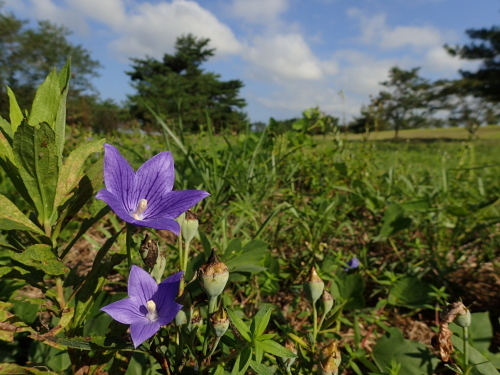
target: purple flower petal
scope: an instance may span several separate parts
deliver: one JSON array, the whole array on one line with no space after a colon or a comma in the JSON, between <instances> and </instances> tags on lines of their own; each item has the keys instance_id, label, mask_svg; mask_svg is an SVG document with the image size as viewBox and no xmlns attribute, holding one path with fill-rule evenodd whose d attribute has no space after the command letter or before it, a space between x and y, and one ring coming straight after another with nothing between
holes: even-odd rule
<instances>
[{"instance_id":1,"label":"purple flower petal","mask_svg":"<svg viewBox=\"0 0 500 375\"><path fill-rule=\"evenodd\" d=\"M174 301L178 294L180 282L183 276L184 272L179 272L172 275L159 284L157 292L153 298L153 300L156 304L159 318L158 320L161 326L166 325L173 320L182 307L183 306Z\"/></svg>"},{"instance_id":2,"label":"purple flower petal","mask_svg":"<svg viewBox=\"0 0 500 375\"><path fill-rule=\"evenodd\" d=\"M131 299L135 300L139 305L144 306L146 305L147 301L151 300L153 296L158 289L158 285L149 273L137 266L133 265L130 272L128 284L128 293Z\"/></svg>"},{"instance_id":3,"label":"purple flower petal","mask_svg":"<svg viewBox=\"0 0 500 375\"><path fill-rule=\"evenodd\" d=\"M204 191L198 190L186 190L184 191L172 191L165 194L159 199L152 201L145 213L149 219L164 217L172 219L176 218L183 213L211 194Z\"/></svg>"},{"instance_id":4,"label":"purple flower petal","mask_svg":"<svg viewBox=\"0 0 500 375\"><path fill-rule=\"evenodd\" d=\"M104 147L105 151L104 166L104 179L107 190L121 201L125 209L129 211L129 212L135 210L137 202L131 201L131 194L133 189L134 177L135 177L133 169L114 146L105 143Z\"/></svg>"},{"instance_id":5,"label":"purple flower petal","mask_svg":"<svg viewBox=\"0 0 500 375\"><path fill-rule=\"evenodd\" d=\"M132 222L128 221L138 226L152 228L159 230L167 230L171 231L177 235L179 235L180 231L180 227L179 223L172 219L168 218L159 218L155 219L139 220Z\"/></svg>"},{"instance_id":6,"label":"purple flower petal","mask_svg":"<svg viewBox=\"0 0 500 375\"><path fill-rule=\"evenodd\" d=\"M139 323L133 323L130 327L130 331L133 343L135 348L136 348L142 343L153 336L160 329L160 325L157 320L156 322Z\"/></svg>"},{"instance_id":7,"label":"purple flower petal","mask_svg":"<svg viewBox=\"0 0 500 375\"><path fill-rule=\"evenodd\" d=\"M136 172L134 183L134 196L136 203L141 199L145 199L149 202L154 202L158 196L159 197L172 190L175 179L174 161L170 152L161 152L142 165Z\"/></svg>"},{"instance_id":8,"label":"purple flower petal","mask_svg":"<svg viewBox=\"0 0 500 375\"><path fill-rule=\"evenodd\" d=\"M125 298L127 299L120 300L110 304L100 309L103 311L110 315L114 319L121 323L126 324L131 324L141 322L148 322L145 316L145 314L140 311L140 305L135 301L129 298Z\"/></svg>"},{"instance_id":9,"label":"purple flower petal","mask_svg":"<svg viewBox=\"0 0 500 375\"><path fill-rule=\"evenodd\" d=\"M123 220L129 223L135 224L135 222L140 221L135 219L130 215L130 211L126 210L121 199L106 189L102 189L97 193L96 198L102 200L107 203L114 212Z\"/></svg>"}]
</instances>

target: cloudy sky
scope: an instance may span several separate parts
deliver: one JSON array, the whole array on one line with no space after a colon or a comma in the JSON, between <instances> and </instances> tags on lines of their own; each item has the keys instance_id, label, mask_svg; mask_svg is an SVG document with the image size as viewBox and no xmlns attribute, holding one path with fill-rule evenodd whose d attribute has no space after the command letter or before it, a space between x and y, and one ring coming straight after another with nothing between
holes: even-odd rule
<instances>
[{"instance_id":1,"label":"cloudy sky","mask_svg":"<svg viewBox=\"0 0 500 375\"><path fill-rule=\"evenodd\" d=\"M420 67L422 76L432 79L457 77L458 69L475 67L471 63L452 58L443 49L444 44L456 45L468 42L465 29L489 27L499 23L500 0L214 0L210 1L154 0L4 0L4 10L12 11L18 18L31 20L44 19L63 24L73 31L71 41L84 47L104 66L94 84L103 98L111 98L121 103L132 91L125 71L130 70L130 58L150 56L160 59L164 53L172 53L176 38L187 33L211 39L211 46L216 48L216 56L202 67L209 71L220 73L223 80L240 79L246 84L241 93L248 103L246 110L251 120L268 122L269 117L284 119L298 116L307 107L318 106L324 111L340 118L345 113L348 118L359 113L360 105L368 102L370 94L376 95L380 89L379 82L386 80L389 68L396 65L404 69Z\"/></svg>"}]
</instances>

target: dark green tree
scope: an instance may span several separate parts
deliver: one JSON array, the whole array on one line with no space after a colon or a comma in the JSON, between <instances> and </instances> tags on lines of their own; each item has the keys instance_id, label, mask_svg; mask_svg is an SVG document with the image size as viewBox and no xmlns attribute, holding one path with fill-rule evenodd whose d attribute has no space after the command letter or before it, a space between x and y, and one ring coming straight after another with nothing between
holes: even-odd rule
<instances>
[{"instance_id":1,"label":"dark green tree","mask_svg":"<svg viewBox=\"0 0 500 375\"><path fill-rule=\"evenodd\" d=\"M215 130L228 129L238 131L245 128L246 115L240 111L246 104L245 100L239 97L239 90L244 86L240 80L220 81L220 75L204 71L200 66L214 55L215 50L208 47L210 40L205 38L197 38L190 34L177 38L174 55L164 54L162 62L150 57L143 59L133 59L132 71L127 72L137 93L129 97L132 115L141 120L145 127L150 127L155 123L149 109L151 108L172 122L177 122L181 118L183 130L196 131L210 120Z\"/></svg>"},{"instance_id":2,"label":"dark green tree","mask_svg":"<svg viewBox=\"0 0 500 375\"><path fill-rule=\"evenodd\" d=\"M462 126L468 131L470 139L475 139L477 135L477 131L481 125L496 123L500 120L500 103L488 100L482 97L475 96L471 90L470 82L466 79L458 80L440 80L435 82L434 86L437 97L439 97L441 104L439 109L448 111L448 124L452 126Z\"/></svg>"},{"instance_id":3,"label":"dark green tree","mask_svg":"<svg viewBox=\"0 0 500 375\"><path fill-rule=\"evenodd\" d=\"M374 100L380 108L379 115L379 120L389 125L395 132L395 138L398 138L399 130L404 129L411 129L425 126L429 109L428 106L430 99L430 84L418 74L420 68L414 68L410 70L403 70L396 66L392 68L389 73L389 80L381 83L387 90L382 90Z\"/></svg>"},{"instance_id":4,"label":"dark green tree","mask_svg":"<svg viewBox=\"0 0 500 375\"><path fill-rule=\"evenodd\" d=\"M473 72L460 70L465 83L460 84L472 94L483 97L494 102L500 102L500 27L494 26L490 28L474 29L470 29L466 31L467 35L473 40L469 45L451 47L445 46L449 53L464 59L482 61L482 64L477 71Z\"/></svg>"},{"instance_id":5,"label":"dark green tree","mask_svg":"<svg viewBox=\"0 0 500 375\"><path fill-rule=\"evenodd\" d=\"M69 97L76 97L85 91L87 95L96 93L90 80L98 75L97 70L101 66L99 62L92 59L89 52L80 45L73 45L68 41L68 37L71 33L67 28L45 21L39 21L36 28L28 28L27 21L18 19L11 13L3 13L0 7L0 116L5 117L8 112L8 99L6 93L6 84L14 91L22 109L28 109L36 89L53 67L60 69L65 63L68 58L72 58L72 77L70 87Z\"/></svg>"}]
</instances>

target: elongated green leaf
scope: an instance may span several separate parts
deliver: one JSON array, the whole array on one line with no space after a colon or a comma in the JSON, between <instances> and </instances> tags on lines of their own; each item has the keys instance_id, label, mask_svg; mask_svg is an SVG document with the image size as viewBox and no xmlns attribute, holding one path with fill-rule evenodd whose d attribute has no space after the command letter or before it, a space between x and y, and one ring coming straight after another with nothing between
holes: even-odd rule
<instances>
[{"instance_id":1,"label":"elongated green leaf","mask_svg":"<svg viewBox=\"0 0 500 375\"><path fill-rule=\"evenodd\" d=\"M102 139L81 145L76 149L72 151L63 166L62 166L57 185L57 191L54 203L54 208L58 207L68 200L72 195L71 190L75 187L77 183L83 176L83 167L86 160L91 154L102 150L105 139Z\"/></svg>"},{"instance_id":2,"label":"elongated green leaf","mask_svg":"<svg viewBox=\"0 0 500 375\"><path fill-rule=\"evenodd\" d=\"M0 229L7 230L25 230L33 232L39 234L44 235L44 232L37 226L27 217L5 196L0 194L0 207L3 207L0 211Z\"/></svg>"},{"instance_id":3,"label":"elongated green leaf","mask_svg":"<svg viewBox=\"0 0 500 375\"><path fill-rule=\"evenodd\" d=\"M278 343L272 340L265 340L259 342L265 352L274 355L281 357L288 358L295 358L298 356Z\"/></svg>"},{"instance_id":4,"label":"elongated green leaf","mask_svg":"<svg viewBox=\"0 0 500 375\"><path fill-rule=\"evenodd\" d=\"M261 363L251 360L250 362L250 366L257 374L262 375L273 375L274 373L269 367Z\"/></svg>"},{"instance_id":5,"label":"elongated green leaf","mask_svg":"<svg viewBox=\"0 0 500 375\"><path fill-rule=\"evenodd\" d=\"M411 225L411 219L404 216L404 211L402 207L397 204L391 204L386 210L383 217L382 221L383 223L379 235L375 239L375 241L383 240L393 235L398 232L407 228Z\"/></svg>"},{"instance_id":6,"label":"elongated green leaf","mask_svg":"<svg viewBox=\"0 0 500 375\"><path fill-rule=\"evenodd\" d=\"M245 374L245 373L248 368L249 367L252 355L252 349L247 346L243 348L243 349L239 356L237 361L236 361L231 374Z\"/></svg>"},{"instance_id":7,"label":"elongated green leaf","mask_svg":"<svg viewBox=\"0 0 500 375\"><path fill-rule=\"evenodd\" d=\"M7 85L7 93L9 98L10 112L9 114L10 118L11 134L9 134L12 138L18 127L20 125L24 118L22 111L18 104L16 97L12 90Z\"/></svg>"},{"instance_id":8,"label":"elongated green leaf","mask_svg":"<svg viewBox=\"0 0 500 375\"><path fill-rule=\"evenodd\" d=\"M31 367L25 367L18 365L14 363L0 363L0 373L7 375L57 375L56 372L41 370L37 368Z\"/></svg>"},{"instance_id":9,"label":"elongated green leaf","mask_svg":"<svg viewBox=\"0 0 500 375\"><path fill-rule=\"evenodd\" d=\"M251 341L250 333L248 327L238 315L232 310L228 308L229 309L226 309L228 314L231 321L234 326L245 340L249 342Z\"/></svg>"},{"instance_id":10,"label":"elongated green leaf","mask_svg":"<svg viewBox=\"0 0 500 375\"><path fill-rule=\"evenodd\" d=\"M262 335L267 327L268 324L272 313L274 309L274 306L270 305L264 305L258 312L255 316L254 319L256 329L255 330L254 336L258 337Z\"/></svg>"},{"instance_id":11,"label":"elongated green leaf","mask_svg":"<svg viewBox=\"0 0 500 375\"><path fill-rule=\"evenodd\" d=\"M69 269L56 257L52 251L50 246L41 244L29 246L23 253L14 253L9 251L11 258L16 261L30 267L34 267L41 270L48 275L62 275L68 273Z\"/></svg>"},{"instance_id":12,"label":"elongated green leaf","mask_svg":"<svg viewBox=\"0 0 500 375\"><path fill-rule=\"evenodd\" d=\"M6 136L12 139L14 133L12 130L11 124L5 119L1 116L0 117L0 133L4 136Z\"/></svg>"},{"instance_id":13,"label":"elongated green leaf","mask_svg":"<svg viewBox=\"0 0 500 375\"><path fill-rule=\"evenodd\" d=\"M39 128L23 123L18 129L14 137L14 151L21 177L28 191L43 222L47 223L52 214L53 210L59 169L57 151L55 148L55 134L48 124L42 123Z\"/></svg>"},{"instance_id":14,"label":"elongated green leaf","mask_svg":"<svg viewBox=\"0 0 500 375\"><path fill-rule=\"evenodd\" d=\"M56 135L56 146L58 150L58 155L62 156L64 147L65 138L66 116L66 100L69 89L69 83L71 75L71 59L68 59L67 63L64 66L60 71L58 76L59 86L59 90L60 96L57 110L57 114L54 126L54 130ZM62 162L62 159L59 161Z\"/></svg>"},{"instance_id":15,"label":"elongated green leaf","mask_svg":"<svg viewBox=\"0 0 500 375\"><path fill-rule=\"evenodd\" d=\"M35 95L28 121L31 126L36 126L44 122L49 124L50 128L54 130L55 122L59 105L59 101L61 96L61 91L59 83L59 78L55 68L54 68L37 90Z\"/></svg>"}]
</instances>

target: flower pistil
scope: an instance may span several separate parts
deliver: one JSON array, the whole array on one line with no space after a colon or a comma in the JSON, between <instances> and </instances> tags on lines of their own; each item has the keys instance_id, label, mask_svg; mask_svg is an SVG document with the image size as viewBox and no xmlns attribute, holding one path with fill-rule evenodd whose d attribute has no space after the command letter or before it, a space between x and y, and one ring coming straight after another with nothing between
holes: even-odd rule
<instances>
[{"instance_id":1,"label":"flower pistil","mask_svg":"<svg viewBox=\"0 0 500 375\"><path fill-rule=\"evenodd\" d=\"M154 322L158 319L158 314L156 309L156 305L154 301L150 300L146 302L146 307L148 311L148 312L146 315L146 317L149 321Z\"/></svg>"},{"instance_id":2,"label":"flower pistil","mask_svg":"<svg viewBox=\"0 0 500 375\"><path fill-rule=\"evenodd\" d=\"M147 208L147 203L148 203L146 199L140 199L137 205L137 206L136 210L131 213L131 215L134 219L138 220L142 220L143 218L143 214Z\"/></svg>"}]
</instances>

